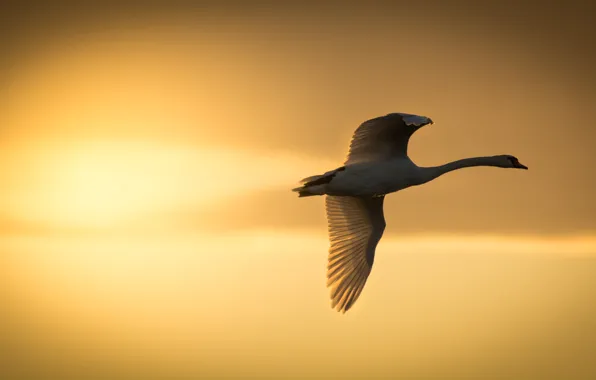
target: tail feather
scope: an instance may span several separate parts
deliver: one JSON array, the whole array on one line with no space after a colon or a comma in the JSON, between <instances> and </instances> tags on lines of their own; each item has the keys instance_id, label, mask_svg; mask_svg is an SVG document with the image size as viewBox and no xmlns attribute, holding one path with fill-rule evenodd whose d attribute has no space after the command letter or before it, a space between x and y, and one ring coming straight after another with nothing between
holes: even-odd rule
<instances>
[{"instance_id":1,"label":"tail feather","mask_svg":"<svg viewBox=\"0 0 596 380\"><path fill-rule=\"evenodd\" d=\"M309 190L308 189L298 190L298 197L306 197L319 195L321 194L316 194L309 192Z\"/></svg>"},{"instance_id":2,"label":"tail feather","mask_svg":"<svg viewBox=\"0 0 596 380\"><path fill-rule=\"evenodd\" d=\"M301 180L300 182L303 186L292 189L292 191L299 193L299 197L305 197L317 195L324 195L326 192L326 187L331 181L338 172L345 170L345 167L341 167L334 170L325 173L321 175L317 175L308 177Z\"/></svg>"},{"instance_id":3,"label":"tail feather","mask_svg":"<svg viewBox=\"0 0 596 380\"><path fill-rule=\"evenodd\" d=\"M303 184L304 184L315 181L316 180L323 177L325 175L316 175L308 177L307 177L301 180L300 183Z\"/></svg>"},{"instance_id":4,"label":"tail feather","mask_svg":"<svg viewBox=\"0 0 596 380\"><path fill-rule=\"evenodd\" d=\"M303 186L296 188L292 189L293 192L298 192L298 196L301 197L306 197L311 196L322 195L325 193L321 192L321 186Z\"/></svg>"}]
</instances>

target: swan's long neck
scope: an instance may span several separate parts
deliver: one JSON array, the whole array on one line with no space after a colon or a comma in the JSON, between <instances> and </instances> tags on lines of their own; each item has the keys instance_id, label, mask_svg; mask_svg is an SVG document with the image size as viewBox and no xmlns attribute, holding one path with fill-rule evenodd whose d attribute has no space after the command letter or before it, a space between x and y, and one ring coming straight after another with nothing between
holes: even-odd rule
<instances>
[{"instance_id":1,"label":"swan's long neck","mask_svg":"<svg viewBox=\"0 0 596 380\"><path fill-rule=\"evenodd\" d=\"M432 167L426 167L422 168L426 178L426 182L437 178L442 175L452 171L464 168L472 167L485 166L501 167L503 166L496 160L494 156L489 156L487 157L478 157L468 158L462 159L448 163L443 165Z\"/></svg>"}]
</instances>

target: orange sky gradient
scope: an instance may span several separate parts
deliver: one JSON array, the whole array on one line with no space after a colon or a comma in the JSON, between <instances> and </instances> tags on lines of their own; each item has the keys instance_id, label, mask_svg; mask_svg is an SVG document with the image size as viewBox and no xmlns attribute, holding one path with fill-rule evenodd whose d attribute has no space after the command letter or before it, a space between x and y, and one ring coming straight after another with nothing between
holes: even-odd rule
<instances>
[{"instance_id":1,"label":"orange sky gradient","mask_svg":"<svg viewBox=\"0 0 596 380\"><path fill-rule=\"evenodd\" d=\"M596 219L594 153L594 55L585 44L591 32L585 23L556 30L555 20L575 20L589 11L570 3L568 12L526 6L518 9L426 6L405 9L399 6L275 6L257 2L254 6L201 4L191 8L72 8L58 7L48 14L35 10L17 12L8 26L0 94L0 377L9 379L358 378L458 379L462 378L587 379L596 377L596 306ZM299 179L334 168L343 162L351 134L361 121L391 112L426 114L436 122L411 138L410 155L417 164L428 166L477 155L513 154L531 169L526 172L483 168L461 170L423 186L388 196L386 203L387 230L379 245L372 274L358 303L344 316L331 310L325 280L327 242L323 198L299 199L289 191Z\"/></svg>"}]
</instances>

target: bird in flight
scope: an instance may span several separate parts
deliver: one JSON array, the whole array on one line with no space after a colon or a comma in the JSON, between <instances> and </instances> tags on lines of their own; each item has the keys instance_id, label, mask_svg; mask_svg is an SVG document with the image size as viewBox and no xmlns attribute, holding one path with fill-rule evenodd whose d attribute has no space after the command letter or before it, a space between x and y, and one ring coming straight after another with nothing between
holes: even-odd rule
<instances>
[{"instance_id":1,"label":"bird in flight","mask_svg":"<svg viewBox=\"0 0 596 380\"><path fill-rule=\"evenodd\" d=\"M344 313L352 307L360 295L371 271L376 247L383 234L386 225L383 210L384 196L410 187L424 184L446 173L467 167L486 166L504 168L527 169L517 158L511 155L502 155L468 158L433 167L419 167L408 157L407 150L409 139L418 129L433 122L430 118L406 113L392 113L363 122L356 130L352 138L347 158L343 166L319 175L304 178L301 182L301 186L292 190L302 197L326 195L325 203L330 245L328 254L327 285L330 289L331 304L333 308Z\"/></svg>"}]
</instances>

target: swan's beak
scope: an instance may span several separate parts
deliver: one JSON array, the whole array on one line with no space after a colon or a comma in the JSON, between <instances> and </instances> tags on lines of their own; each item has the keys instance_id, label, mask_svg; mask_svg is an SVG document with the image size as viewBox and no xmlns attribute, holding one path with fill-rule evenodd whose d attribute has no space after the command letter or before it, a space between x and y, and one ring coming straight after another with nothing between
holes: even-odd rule
<instances>
[{"instance_id":1,"label":"swan's beak","mask_svg":"<svg viewBox=\"0 0 596 380\"><path fill-rule=\"evenodd\" d=\"M516 162L514 167L520 169L528 170L528 167L524 165L519 162Z\"/></svg>"},{"instance_id":2,"label":"swan's beak","mask_svg":"<svg viewBox=\"0 0 596 380\"><path fill-rule=\"evenodd\" d=\"M433 120L430 118L428 118L428 124L432 125L433 124L434 124Z\"/></svg>"}]
</instances>

